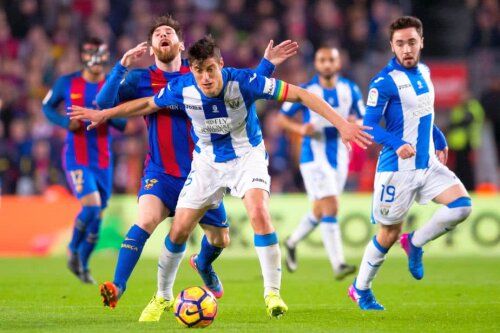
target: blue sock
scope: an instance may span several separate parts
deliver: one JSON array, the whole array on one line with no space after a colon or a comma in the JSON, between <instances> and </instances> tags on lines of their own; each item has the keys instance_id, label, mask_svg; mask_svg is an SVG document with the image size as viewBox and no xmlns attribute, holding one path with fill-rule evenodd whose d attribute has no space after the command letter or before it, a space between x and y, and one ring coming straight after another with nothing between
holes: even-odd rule
<instances>
[{"instance_id":1,"label":"blue sock","mask_svg":"<svg viewBox=\"0 0 500 333\"><path fill-rule=\"evenodd\" d=\"M85 236L85 232L88 225L94 221L99 218L101 207L97 206L83 206L82 209L76 218L72 236L71 240L68 247L72 253L77 253L80 245Z\"/></svg>"},{"instance_id":2,"label":"blue sock","mask_svg":"<svg viewBox=\"0 0 500 333\"><path fill-rule=\"evenodd\" d=\"M121 246L119 253L116 269L115 268L114 284L120 288L122 292L126 290L126 284L139 259L145 243L150 236L150 234L138 226L137 225L133 225L128 232Z\"/></svg>"},{"instance_id":3,"label":"blue sock","mask_svg":"<svg viewBox=\"0 0 500 333\"><path fill-rule=\"evenodd\" d=\"M224 249L211 245L205 235L202 240L201 245L201 249L199 254L197 258L197 266L200 271L207 272L211 268L211 264L216 260L223 250Z\"/></svg>"},{"instance_id":4,"label":"blue sock","mask_svg":"<svg viewBox=\"0 0 500 333\"><path fill-rule=\"evenodd\" d=\"M88 271L88 262L91 255L97 243L99 234L99 230L101 222L101 218L99 218L88 225L85 235L84 239L81 243L79 250L80 261L81 261L83 272Z\"/></svg>"}]
</instances>

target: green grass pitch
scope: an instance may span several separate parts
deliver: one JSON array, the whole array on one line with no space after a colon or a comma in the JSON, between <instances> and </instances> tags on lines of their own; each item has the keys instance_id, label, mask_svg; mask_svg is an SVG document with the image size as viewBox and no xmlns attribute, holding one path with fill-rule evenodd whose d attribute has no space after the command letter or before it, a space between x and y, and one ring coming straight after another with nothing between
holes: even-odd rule
<instances>
[{"instance_id":1,"label":"green grass pitch","mask_svg":"<svg viewBox=\"0 0 500 333\"><path fill-rule=\"evenodd\" d=\"M498 258L424 258L426 275L422 281L414 281L407 271L405 258L389 257L375 282L374 293L387 310L382 312L363 312L346 295L351 278L341 282L334 282L327 259L302 259L298 270L295 274L283 273L282 295L289 307L288 315L279 320L270 320L265 314L259 265L256 258L236 259L223 257L215 264L225 286L225 295L219 302L219 312L214 324L204 330L215 332L288 332L500 332L500 263ZM129 281L128 289L114 311L102 306L97 286L82 285L65 269L65 258L44 259L0 259L0 332L117 332L121 333L182 331L172 314L166 314L159 323L140 323L136 320L156 289L156 260L142 258ZM95 277L100 281L110 279L114 273L115 257L110 255L97 255L91 263ZM201 280L184 260L175 287L176 293L185 287L201 285Z\"/></svg>"}]
</instances>

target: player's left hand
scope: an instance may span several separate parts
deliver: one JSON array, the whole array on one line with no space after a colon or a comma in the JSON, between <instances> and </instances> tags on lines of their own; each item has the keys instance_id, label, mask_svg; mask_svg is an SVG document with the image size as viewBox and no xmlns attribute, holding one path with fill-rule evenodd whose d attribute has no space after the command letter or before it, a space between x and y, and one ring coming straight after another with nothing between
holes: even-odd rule
<instances>
[{"instance_id":1,"label":"player's left hand","mask_svg":"<svg viewBox=\"0 0 500 333\"><path fill-rule=\"evenodd\" d=\"M338 129L341 135L343 143L345 144L350 151L352 147L350 143L352 141L356 143L360 147L363 149L367 149L367 148L373 141L373 136L364 131L367 130L371 130L372 127L356 124L345 122L344 126Z\"/></svg>"},{"instance_id":2,"label":"player's left hand","mask_svg":"<svg viewBox=\"0 0 500 333\"><path fill-rule=\"evenodd\" d=\"M87 126L87 130L90 130L105 122L106 120L104 116L100 111L92 109L88 109L75 105L71 105L68 109L72 111L67 113L71 120L83 120L87 119L92 123Z\"/></svg>"},{"instance_id":3,"label":"player's left hand","mask_svg":"<svg viewBox=\"0 0 500 333\"><path fill-rule=\"evenodd\" d=\"M271 40L270 41L266 49L264 54L264 58L271 62L275 66L279 65L289 58L297 53L298 47L298 43L290 40L286 40L274 47L273 46L275 41Z\"/></svg>"},{"instance_id":4,"label":"player's left hand","mask_svg":"<svg viewBox=\"0 0 500 333\"><path fill-rule=\"evenodd\" d=\"M442 150L436 150L436 155L439 161L444 165L446 165L448 157L448 147L446 147Z\"/></svg>"}]
</instances>

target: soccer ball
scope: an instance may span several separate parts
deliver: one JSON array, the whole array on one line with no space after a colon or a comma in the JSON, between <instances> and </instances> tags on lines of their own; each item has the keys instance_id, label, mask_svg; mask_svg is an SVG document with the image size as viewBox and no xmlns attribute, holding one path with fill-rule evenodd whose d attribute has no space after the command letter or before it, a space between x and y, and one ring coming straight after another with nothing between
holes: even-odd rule
<instances>
[{"instance_id":1,"label":"soccer ball","mask_svg":"<svg viewBox=\"0 0 500 333\"><path fill-rule=\"evenodd\" d=\"M214 320L217 314L218 306L215 297L208 291L201 287L192 287L182 290L176 298L174 304L174 311L176 319L180 325L190 328L193 327L200 328L209 326Z\"/></svg>"}]
</instances>

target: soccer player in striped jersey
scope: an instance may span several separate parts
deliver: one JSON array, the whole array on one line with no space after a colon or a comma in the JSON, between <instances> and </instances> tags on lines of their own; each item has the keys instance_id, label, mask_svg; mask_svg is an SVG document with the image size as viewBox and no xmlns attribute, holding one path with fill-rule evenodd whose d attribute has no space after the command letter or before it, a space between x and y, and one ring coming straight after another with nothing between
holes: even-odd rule
<instances>
[{"instance_id":1,"label":"soccer player in striped jersey","mask_svg":"<svg viewBox=\"0 0 500 333\"><path fill-rule=\"evenodd\" d=\"M417 17L405 16L397 19L390 25L390 44L394 56L387 65L371 82L367 102L367 108L364 124L373 127L372 133L376 142L384 145L379 157L373 192L372 222L380 225L379 230L367 246L361 263L358 275L349 289L348 295L364 310L381 310L385 308L377 302L371 290L371 283L384 261L387 252L398 238L402 228L402 224L414 200L423 205L431 201L443 205L434 214L428 222L413 232L401 235L400 240L401 245L408 256L408 265L411 275L418 280L423 279L422 248L425 244L450 231L467 218L471 212L471 200L461 181L445 166L447 155L446 139L434 124L434 89L431 81L429 68L419 61L423 44L423 29L421 21ZM379 127L379 122L384 117L386 128Z\"/></svg>"},{"instance_id":2,"label":"soccer player in striped jersey","mask_svg":"<svg viewBox=\"0 0 500 333\"><path fill-rule=\"evenodd\" d=\"M149 147L139 197L139 217L136 224L129 230L120 250L113 282L103 283L101 291L106 306L115 307L119 298L126 289L126 284L140 256L142 249L150 235L167 216L173 216L179 194L190 171L194 144L190 134L192 125L186 113L176 110L163 109L158 112L145 116L148 131ZM187 60L181 58L181 52L184 48L180 24L170 16L163 16L156 19L149 32L148 42L142 43L125 53L120 62L116 64L97 99L99 107L111 107L123 102L149 96L153 96L170 81L190 71ZM200 223L206 234L202 241L200 254L191 256L190 264L200 273L207 288L219 299L223 294L222 283L213 270L212 263L229 243L229 233L225 210L222 204L205 213ZM139 321L158 321L165 310L173 305L173 296L170 290L165 289L166 279L161 262L158 268L158 290L140 316ZM270 44L256 71L268 76L274 71L275 66L294 54L297 47L296 43L289 41L274 47ZM152 49L156 62L148 68L134 69L128 73L128 67L145 54L149 45Z\"/></svg>"},{"instance_id":3,"label":"soccer player in striped jersey","mask_svg":"<svg viewBox=\"0 0 500 333\"><path fill-rule=\"evenodd\" d=\"M82 208L76 218L71 240L68 247L68 267L83 283L95 283L89 271L88 261L97 242L103 209L105 209L112 190L112 162L110 125L122 131L126 128L126 119L113 119L103 126L87 132L83 121L70 120L66 115L59 114L57 108L62 101L67 108L71 105L78 105L90 108L96 108L96 95L102 87L105 81L104 65L110 56L107 45L97 38L91 38L84 41L81 46L81 59L84 66L83 70L60 77L44 99L42 109L47 118L53 123L68 130L63 157L65 172L74 194L80 201Z\"/></svg>"},{"instance_id":4,"label":"soccer player in striped jersey","mask_svg":"<svg viewBox=\"0 0 500 333\"><path fill-rule=\"evenodd\" d=\"M270 177L267 170L268 158L263 142L261 129L254 104L257 99L272 99L284 101L302 102L312 110L321 114L336 125L346 145L353 140L362 147L371 142L371 136L362 131L366 127L349 123L340 116L323 100L310 92L282 81L264 77L251 70L224 68L220 51L211 37L205 37L189 47L188 58L192 72L171 81L156 96L136 100L99 112L75 106L71 108L70 118L75 119L88 119L92 121L91 129L109 118L151 114L167 107L172 111L181 111L186 113L192 121L192 134L195 145L192 166L179 198L173 223L165 241L166 247L161 263L168 276L168 289L172 290L178 267L184 255L187 239L194 228L208 209L219 206L228 187L231 194L242 199L255 233L254 242L259 259L264 280L264 297L268 315L272 317L281 317L289 309L280 296L281 274L281 257L277 236L271 221L268 206L270 186Z\"/></svg>"},{"instance_id":5,"label":"soccer player in striped jersey","mask_svg":"<svg viewBox=\"0 0 500 333\"><path fill-rule=\"evenodd\" d=\"M335 278L341 281L345 276L355 272L356 266L346 264L342 244L340 229L337 218L338 204L338 197L343 190L347 178L349 159L349 152L346 146L342 144L338 131L330 122L320 115L313 112L299 103L284 103L280 111L280 121L283 127L288 130L303 136L300 164L300 168L308 196L313 203L312 211L305 215L298 226L284 243L287 250L286 267L291 273L297 269L296 252L296 247L300 241L310 234L319 224L323 241L333 269ZM316 51L314 65L318 74L310 81L301 87L321 97L329 104L343 117L352 122L359 121L364 115L364 106L360 90L355 83L339 75L341 64L339 51L335 48L322 47ZM292 119L298 112L303 112L302 123Z\"/></svg>"}]
</instances>

